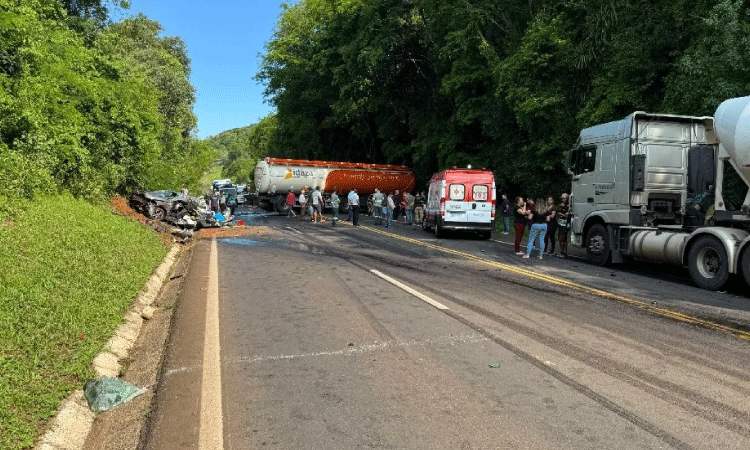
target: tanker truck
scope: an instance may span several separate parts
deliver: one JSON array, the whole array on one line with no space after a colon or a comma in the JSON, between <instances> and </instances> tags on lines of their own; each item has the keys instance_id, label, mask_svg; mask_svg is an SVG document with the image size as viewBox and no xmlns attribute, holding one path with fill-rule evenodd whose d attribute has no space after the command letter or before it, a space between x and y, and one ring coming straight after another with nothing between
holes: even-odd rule
<instances>
[{"instance_id":1,"label":"tanker truck","mask_svg":"<svg viewBox=\"0 0 750 450\"><path fill-rule=\"evenodd\" d=\"M570 245L585 248L589 261L601 265L637 259L686 266L694 283L704 289L721 290L731 274L740 274L750 286L750 96L725 100L716 111L714 117L698 117L634 112L622 120L594 126L581 131L576 145L570 153L569 172L572 176ZM748 188L742 205L731 205L724 197L724 174L731 165Z\"/></svg>"},{"instance_id":2,"label":"tanker truck","mask_svg":"<svg viewBox=\"0 0 750 450\"><path fill-rule=\"evenodd\" d=\"M270 211L284 211L286 207L286 196L290 188L298 196L303 188L311 188L320 187L326 203L326 207L330 208L330 196L334 188L338 189L339 197L343 196L340 206L341 212L347 212L347 204L345 196L354 188L358 193L362 210L366 209L368 196L378 189L382 192L401 191L401 192L414 190L415 182L414 175L408 167L397 165L301 160L267 157L257 163L255 170L254 179L256 192L250 196L254 204Z\"/></svg>"}]
</instances>

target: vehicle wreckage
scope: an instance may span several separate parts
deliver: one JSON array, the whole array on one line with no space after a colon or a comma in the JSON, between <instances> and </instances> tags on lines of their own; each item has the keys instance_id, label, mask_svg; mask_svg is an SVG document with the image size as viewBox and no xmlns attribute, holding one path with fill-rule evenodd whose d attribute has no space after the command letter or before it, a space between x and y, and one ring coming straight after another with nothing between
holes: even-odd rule
<instances>
[{"instance_id":1,"label":"vehicle wreckage","mask_svg":"<svg viewBox=\"0 0 750 450\"><path fill-rule=\"evenodd\" d=\"M220 226L225 221L231 219L217 220L214 212L209 209L204 197L194 197L170 190L160 190L158 191L136 191L129 197L129 204L133 209L142 213L152 219L164 222L187 229L196 229Z\"/></svg>"}]
</instances>

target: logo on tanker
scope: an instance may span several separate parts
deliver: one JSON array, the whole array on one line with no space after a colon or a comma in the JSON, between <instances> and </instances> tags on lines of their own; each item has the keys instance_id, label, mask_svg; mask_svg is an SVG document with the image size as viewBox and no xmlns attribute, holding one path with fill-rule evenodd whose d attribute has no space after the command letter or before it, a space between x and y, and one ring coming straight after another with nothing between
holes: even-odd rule
<instances>
[{"instance_id":1,"label":"logo on tanker","mask_svg":"<svg viewBox=\"0 0 750 450\"><path fill-rule=\"evenodd\" d=\"M313 176L313 171L311 170L294 169L288 168L286 172L285 179L300 178L307 178Z\"/></svg>"}]
</instances>

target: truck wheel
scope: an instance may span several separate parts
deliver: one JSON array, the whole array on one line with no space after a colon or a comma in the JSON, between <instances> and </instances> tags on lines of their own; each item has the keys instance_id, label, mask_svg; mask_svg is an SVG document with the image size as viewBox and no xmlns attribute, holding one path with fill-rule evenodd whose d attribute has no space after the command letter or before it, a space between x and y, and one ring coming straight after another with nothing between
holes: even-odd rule
<instances>
[{"instance_id":1,"label":"truck wheel","mask_svg":"<svg viewBox=\"0 0 750 450\"><path fill-rule=\"evenodd\" d=\"M609 236L606 227L601 224L594 224L589 230L586 236L586 247L588 260L594 264L602 266L608 264L611 260L611 252Z\"/></svg>"},{"instance_id":2,"label":"truck wheel","mask_svg":"<svg viewBox=\"0 0 750 450\"><path fill-rule=\"evenodd\" d=\"M284 197L278 196L274 201L275 211L281 213L285 211L286 209L286 200Z\"/></svg>"},{"instance_id":3,"label":"truck wheel","mask_svg":"<svg viewBox=\"0 0 750 450\"><path fill-rule=\"evenodd\" d=\"M481 239L485 240L489 240L491 237L491 231L484 231L480 233L480 235Z\"/></svg>"},{"instance_id":4,"label":"truck wheel","mask_svg":"<svg viewBox=\"0 0 750 450\"><path fill-rule=\"evenodd\" d=\"M750 246L743 251L742 258L741 256L740 260L741 267L740 267L743 278L747 286L750 287Z\"/></svg>"},{"instance_id":5,"label":"truck wheel","mask_svg":"<svg viewBox=\"0 0 750 450\"><path fill-rule=\"evenodd\" d=\"M692 245L688 255L688 268L692 279L700 288L711 290L719 290L725 285L729 277L727 252L721 242L716 238L712 236L703 236Z\"/></svg>"},{"instance_id":6,"label":"truck wheel","mask_svg":"<svg viewBox=\"0 0 750 450\"><path fill-rule=\"evenodd\" d=\"M436 219L434 227L435 235L437 239L444 237L444 232L441 227L439 219Z\"/></svg>"}]
</instances>

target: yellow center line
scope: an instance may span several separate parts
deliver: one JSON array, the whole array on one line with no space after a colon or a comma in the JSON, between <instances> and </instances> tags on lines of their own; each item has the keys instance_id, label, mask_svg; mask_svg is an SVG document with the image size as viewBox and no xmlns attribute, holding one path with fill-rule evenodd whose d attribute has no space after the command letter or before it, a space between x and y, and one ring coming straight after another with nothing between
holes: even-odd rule
<instances>
[{"instance_id":1,"label":"yellow center line","mask_svg":"<svg viewBox=\"0 0 750 450\"><path fill-rule=\"evenodd\" d=\"M645 311L675 320L730 334L745 340L750 340L750 333L675 311L653 305L646 302L566 280L561 278L541 273L513 265L502 263L444 247L365 226L358 226L360 228L389 237L419 245L435 250L475 261L516 274L548 283L628 304Z\"/></svg>"}]
</instances>

